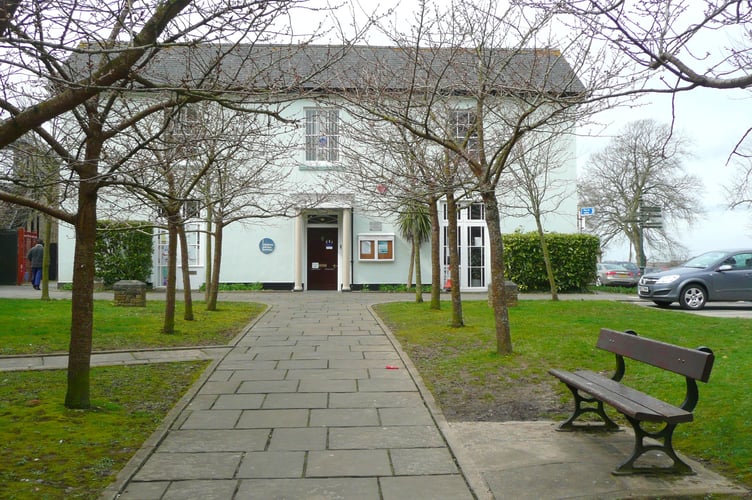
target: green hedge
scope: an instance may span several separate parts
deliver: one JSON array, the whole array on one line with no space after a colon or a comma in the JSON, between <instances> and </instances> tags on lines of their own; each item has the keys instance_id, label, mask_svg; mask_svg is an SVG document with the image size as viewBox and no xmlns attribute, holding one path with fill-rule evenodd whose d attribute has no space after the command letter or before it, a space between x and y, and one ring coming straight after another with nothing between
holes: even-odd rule
<instances>
[{"instance_id":1,"label":"green hedge","mask_svg":"<svg viewBox=\"0 0 752 500\"><path fill-rule=\"evenodd\" d=\"M548 233L545 236L553 269L558 291L563 292L583 291L594 282L597 257L600 251L600 240L593 235ZM503 235L505 258L505 277L517 284L520 291L549 291L549 284L544 263L539 235L535 232L525 233L517 233Z\"/></svg>"},{"instance_id":2,"label":"green hedge","mask_svg":"<svg viewBox=\"0 0 752 500\"><path fill-rule=\"evenodd\" d=\"M148 281L152 271L153 236L152 230L145 222L137 221L98 221L95 262L96 275L108 286L120 280L131 280Z\"/></svg>"}]
</instances>

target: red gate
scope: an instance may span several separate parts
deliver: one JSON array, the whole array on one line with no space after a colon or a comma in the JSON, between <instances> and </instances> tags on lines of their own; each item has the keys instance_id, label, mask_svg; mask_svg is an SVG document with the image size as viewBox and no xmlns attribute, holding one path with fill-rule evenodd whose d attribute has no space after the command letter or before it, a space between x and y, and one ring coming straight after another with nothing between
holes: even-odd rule
<instances>
[{"instance_id":1,"label":"red gate","mask_svg":"<svg viewBox=\"0 0 752 500\"><path fill-rule=\"evenodd\" d=\"M25 231L23 228L18 228L18 238L17 247L18 251L17 260L17 271L16 284L20 285L29 280L30 278L29 274L30 270L28 264L27 256L29 251L36 243L38 236L36 232Z\"/></svg>"}]
</instances>

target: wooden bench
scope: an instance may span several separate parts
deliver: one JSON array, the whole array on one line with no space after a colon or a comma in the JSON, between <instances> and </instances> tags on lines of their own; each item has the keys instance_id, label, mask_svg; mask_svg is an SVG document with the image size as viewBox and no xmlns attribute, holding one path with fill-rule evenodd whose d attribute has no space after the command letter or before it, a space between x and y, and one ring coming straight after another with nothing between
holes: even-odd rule
<instances>
[{"instance_id":1,"label":"wooden bench","mask_svg":"<svg viewBox=\"0 0 752 500\"><path fill-rule=\"evenodd\" d=\"M601 329L596 347L615 354L617 368L610 378L587 370L569 371L551 369L549 373L561 380L570 390L574 397L574 411L570 418L558 426L558 430L569 431L580 429L618 430L619 426L607 416L604 410L604 403L613 407L621 413L634 428L635 443L632 455L614 470L613 474L657 473L694 474L691 468L676 456L671 442L676 424L693 421L693 411L699 399L697 381L708 382L715 357L709 348L690 349L638 336L634 331L620 332L608 329ZM686 378L686 394L683 403L678 407L620 383L625 373L625 357L682 375ZM659 450L674 461L671 467L654 467L636 466L634 461L650 450ZM602 424L574 423L581 415L595 412L600 417ZM642 428L644 422L664 424L657 432ZM653 441L646 443L645 438L657 439L658 445Z\"/></svg>"}]
</instances>

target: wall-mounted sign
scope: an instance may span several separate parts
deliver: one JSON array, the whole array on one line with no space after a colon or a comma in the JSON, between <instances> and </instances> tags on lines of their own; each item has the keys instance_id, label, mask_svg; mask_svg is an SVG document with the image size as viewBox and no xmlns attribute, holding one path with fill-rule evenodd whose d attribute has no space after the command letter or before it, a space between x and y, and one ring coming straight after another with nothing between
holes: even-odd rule
<instances>
[{"instance_id":1,"label":"wall-mounted sign","mask_svg":"<svg viewBox=\"0 0 752 500\"><path fill-rule=\"evenodd\" d=\"M275 243L272 239L268 238L263 238L259 243L259 248L262 253L267 254L271 254L275 249Z\"/></svg>"},{"instance_id":2,"label":"wall-mounted sign","mask_svg":"<svg viewBox=\"0 0 752 500\"><path fill-rule=\"evenodd\" d=\"M359 261L394 261L394 234L361 234L358 236L359 250Z\"/></svg>"}]
</instances>

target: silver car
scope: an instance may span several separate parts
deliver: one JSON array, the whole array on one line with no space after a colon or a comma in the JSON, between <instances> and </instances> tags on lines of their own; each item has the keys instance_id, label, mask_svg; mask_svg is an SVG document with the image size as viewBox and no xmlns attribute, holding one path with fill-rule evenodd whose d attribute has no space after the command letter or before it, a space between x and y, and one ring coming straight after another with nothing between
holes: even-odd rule
<instances>
[{"instance_id":1,"label":"silver car","mask_svg":"<svg viewBox=\"0 0 752 500\"><path fill-rule=\"evenodd\" d=\"M637 285L638 279L637 273L635 273L618 264L608 263L597 263L595 286L618 286L633 287Z\"/></svg>"},{"instance_id":2,"label":"silver car","mask_svg":"<svg viewBox=\"0 0 752 500\"><path fill-rule=\"evenodd\" d=\"M709 301L739 301L752 300L752 249L738 249L707 252L691 259L679 267L655 273L647 273L639 280L638 293L640 298L652 301L660 307L666 307L677 300L683 309L696 310L702 309Z\"/></svg>"}]
</instances>

